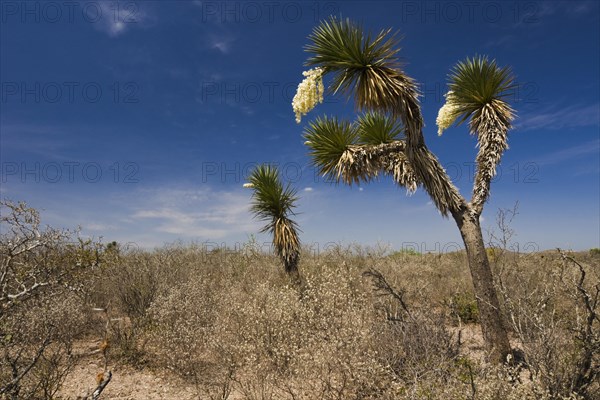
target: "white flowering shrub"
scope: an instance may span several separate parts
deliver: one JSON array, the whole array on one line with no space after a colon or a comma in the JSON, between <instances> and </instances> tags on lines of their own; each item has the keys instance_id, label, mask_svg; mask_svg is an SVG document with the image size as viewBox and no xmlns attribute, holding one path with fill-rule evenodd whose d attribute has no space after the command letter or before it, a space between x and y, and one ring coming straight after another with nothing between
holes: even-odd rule
<instances>
[{"instance_id":1,"label":"white flowering shrub","mask_svg":"<svg viewBox=\"0 0 600 400\"><path fill-rule=\"evenodd\" d=\"M73 357L73 343L92 329L91 306L111 305L110 316L135 329L127 339L139 357L122 357L117 361L173 370L196 385L199 399L324 399L384 399L587 400L597 398L600 390L597 377L600 372L598 302L600 295L598 260L593 254L553 253L517 254L497 246L493 250L504 315L512 328L513 346L520 349L511 365L496 367L483 362L480 331L475 319L457 318L456 294L473 293L464 253L432 254L405 253L388 255L385 248L335 247L322 254L302 254L302 281L290 281L273 255L264 254L254 241L239 251L178 244L152 251L122 251L115 247L100 251L86 242L66 243L60 231L35 231L37 215L24 206L11 205L25 234L35 232L27 240L34 244L44 239L46 246L13 255L21 249L12 234L0 237L0 261L11 270L0 313L0 397L55 399L61 384L77 360ZM120 346L115 330L107 329L111 349ZM36 278L25 282L22 277L37 273ZM112 351L115 358L127 354Z\"/></svg>"},{"instance_id":2,"label":"white flowering shrub","mask_svg":"<svg viewBox=\"0 0 600 400\"><path fill-rule=\"evenodd\" d=\"M280 270L276 258L258 253L213 253L200 259L186 256L183 248L175 258L188 273L180 273L181 280L156 299L148 311L152 320L147 335L146 359L178 372L197 384L199 398L286 399L444 399L450 398L503 399L577 399L566 392L555 392L548 384L548 378L561 370L529 370L520 365L498 368L484 364L480 349L468 347L458 334L464 323L457 322L449 302L455 294L471 291L464 253L418 255L404 258L388 257L381 252L341 247L316 257L303 254L303 279L300 285L292 284ZM372 279L363 275L367 265L375 265L403 297L410 315L400 307L395 299L374 290ZM526 278L544 280L544 274L528 264L521 271ZM569 340L568 332L560 331L565 340ZM530 259L516 257L516 263ZM476 324L469 330L479 332Z\"/></svg>"}]
</instances>

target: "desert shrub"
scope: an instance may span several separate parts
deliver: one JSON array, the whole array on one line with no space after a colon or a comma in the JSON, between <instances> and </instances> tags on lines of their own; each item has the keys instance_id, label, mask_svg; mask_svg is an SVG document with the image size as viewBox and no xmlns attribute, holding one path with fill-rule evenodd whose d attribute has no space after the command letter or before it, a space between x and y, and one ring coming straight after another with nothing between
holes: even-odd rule
<instances>
[{"instance_id":1,"label":"desert shrub","mask_svg":"<svg viewBox=\"0 0 600 400\"><path fill-rule=\"evenodd\" d=\"M600 392L596 377L600 376L600 321L597 314L598 310L599 277L591 268L582 265L564 253L562 262L556 257L551 265L545 268L545 278L537 281L537 274L523 274L519 265L515 265L506 271L500 282L509 321L523 348L527 365L535 376L540 380L551 395L568 397L572 392L590 400Z\"/></svg>"},{"instance_id":2,"label":"desert shrub","mask_svg":"<svg viewBox=\"0 0 600 400\"><path fill-rule=\"evenodd\" d=\"M582 400L579 396L572 394L565 396L551 394L538 379L520 379L524 372L518 367L503 365L497 366L483 365L470 361L457 366L453 374L444 382L433 380L424 380L415 384L412 390L419 395L405 398L442 399L466 399L489 400Z\"/></svg>"},{"instance_id":3,"label":"desert shrub","mask_svg":"<svg viewBox=\"0 0 600 400\"><path fill-rule=\"evenodd\" d=\"M76 361L72 354L73 341L86 331L89 318L89 308L85 306L77 296L70 292L56 293L49 299L28 301L25 305L12 310L11 315L6 318L4 327L8 335L4 336L2 341L3 359L0 363L4 372L11 372L9 377L2 374L2 382L9 382L15 378L14 373L24 371L31 365L31 367L18 383L18 388L11 392L21 398L39 399L37 398L49 399L53 398ZM36 363L31 364L37 358Z\"/></svg>"},{"instance_id":4,"label":"desert shrub","mask_svg":"<svg viewBox=\"0 0 600 400\"><path fill-rule=\"evenodd\" d=\"M502 302L507 317L522 321L523 336L512 327L529 366L492 367L484 363L479 350L463 347L460 338L461 328L478 332L477 313L463 253L417 255L400 259L386 256L382 251L351 246L334 246L319 255L306 250L302 257L303 281L298 285L292 283L280 269L276 258L252 247L237 251L179 244L121 259L121 268L138 269L141 262L154 266L158 283L151 305L145 311L145 323L133 341L146 343L143 358L157 367L173 370L195 383L200 398L215 399L420 399L470 398L481 399L575 399L567 386L562 389L553 388L552 381L564 383L570 379L563 365L578 365L555 352L546 357L547 367L536 367L535 354L527 346L548 346L539 350L558 349L566 354L577 355L578 348L568 325L560 325L555 338L536 334L535 320L528 317L537 306L535 296L553 295L545 309L553 311L555 320L572 320L573 309L584 311L581 304L574 308L570 292L562 290L548 291L543 288L578 278L577 270L566 271L558 268L561 259L547 254L525 255L497 249L494 268L499 272L499 284L513 297ZM373 265L397 296L373 286L373 276L363 275ZM459 316L462 322L474 322L468 327L455 325ZM518 303L519 307L511 314L511 306ZM110 280L107 285L124 284Z\"/></svg>"},{"instance_id":5,"label":"desert shrub","mask_svg":"<svg viewBox=\"0 0 600 400\"><path fill-rule=\"evenodd\" d=\"M147 339L146 331L150 325L149 308L160 297L162 302L168 299L164 296L173 290L173 297L183 289L179 285L189 285L196 271L200 266L209 267L208 254L199 247L192 245L186 247L181 242L153 250L141 250L135 247L125 248L112 244L102 255L103 262L96 278L98 290L94 299L98 307L107 309L109 323L107 332L113 355L136 364L144 362L144 349ZM213 292L210 288L207 292Z\"/></svg>"},{"instance_id":6,"label":"desert shrub","mask_svg":"<svg viewBox=\"0 0 600 400\"><path fill-rule=\"evenodd\" d=\"M152 324L149 333L154 360L193 379L198 383L199 391L211 398L235 390L247 399L316 398L393 398L389 393L395 387L393 370L379 361L375 354L372 305L369 292L358 269L353 273L352 267L343 273L336 268L323 264L314 264L303 270L303 281L300 286L293 284L280 272L275 259L265 265L253 265L247 268L245 276L237 275L234 268L209 272L200 270L190 283L169 289L168 293L156 299L150 309Z\"/></svg>"},{"instance_id":7,"label":"desert shrub","mask_svg":"<svg viewBox=\"0 0 600 400\"><path fill-rule=\"evenodd\" d=\"M389 322L379 326L376 338L376 346L381 364L390 366L396 376L404 382L412 384L423 379L430 379L434 375L446 375L448 369L453 363L458 354L457 340L445 327L443 316L433 314L419 310L413 310L410 317L403 321Z\"/></svg>"},{"instance_id":8,"label":"desert shrub","mask_svg":"<svg viewBox=\"0 0 600 400\"><path fill-rule=\"evenodd\" d=\"M457 319L461 323L477 323L479 320L479 311L476 299L473 293L469 292L462 292L460 293L456 293L448 300L448 305L451 315Z\"/></svg>"},{"instance_id":9,"label":"desert shrub","mask_svg":"<svg viewBox=\"0 0 600 400\"><path fill-rule=\"evenodd\" d=\"M107 281L104 285L105 290L112 292L104 295L108 297L107 304L110 299L117 300L113 307L117 307L120 311L133 320L141 319L145 316L148 308L157 295L161 278L161 259L166 256L158 257L155 252L144 252L139 250L114 252L109 250L111 256L104 265L102 273Z\"/></svg>"},{"instance_id":10,"label":"desert shrub","mask_svg":"<svg viewBox=\"0 0 600 400\"><path fill-rule=\"evenodd\" d=\"M523 254L509 250L512 231L501 231L488 251L497 279L503 312L524 358L507 366L485 365L477 349L460 344L461 328L477 333L477 310L464 252L441 254L398 254L390 256L384 246L365 248L356 245L332 246L320 253L305 249L302 255L302 282L294 284L280 269L277 259L252 241L240 249L208 248L202 245L177 243L149 251L123 248L117 242L104 246L90 240L72 239L74 233L40 228L38 213L22 204L3 203L3 234L0 241L0 260L5 279L0 306L0 397L25 398L55 398L63 380L74 364L73 342L90 330L89 306L107 308L97 325L123 362L172 369L196 384L199 398L216 399L460 399L591 399L599 393L597 379L600 372L598 304L600 294L597 257L590 253L553 253Z\"/></svg>"},{"instance_id":11,"label":"desert shrub","mask_svg":"<svg viewBox=\"0 0 600 400\"><path fill-rule=\"evenodd\" d=\"M382 273L373 268L363 274L371 280L376 297L374 305L379 318L374 323L376 352L382 365L389 366L394 373L395 377L409 386L424 379L430 379L447 375L450 367L454 364L459 352L458 341L446 326L446 316L444 310L434 308L426 302L423 294L396 284L392 285Z\"/></svg>"},{"instance_id":12,"label":"desert shrub","mask_svg":"<svg viewBox=\"0 0 600 400\"><path fill-rule=\"evenodd\" d=\"M562 251L524 254L508 250L516 247L510 243L514 233L510 224L516 214L516 209L499 211L497 219L498 233L492 236L499 251L493 265L497 275L496 281L506 319L524 353L523 365L528 368L531 378L549 398L568 398L572 395L591 400L600 393L600 388L596 378L600 375L600 320L598 316L598 305L600 294L600 279L597 268L582 264L576 258L580 256Z\"/></svg>"},{"instance_id":13,"label":"desert shrub","mask_svg":"<svg viewBox=\"0 0 600 400\"><path fill-rule=\"evenodd\" d=\"M90 270L96 267L95 258L95 245L91 241L72 240L76 233L49 228L41 229L39 213L25 204L2 201L0 207L2 230L0 237L0 346L0 394L12 398L53 398L73 363L71 348L75 339L88 330L89 313L84 300L88 289L85 278Z\"/></svg>"},{"instance_id":14,"label":"desert shrub","mask_svg":"<svg viewBox=\"0 0 600 400\"><path fill-rule=\"evenodd\" d=\"M405 248L400 250L392 252L389 256L390 258L397 259L403 259L408 257L417 256L421 256L422 254L416 250L412 248Z\"/></svg>"},{"instance_id":15,"label":"desert shrub","mask_svg":"<svg viewBox=\"0 0 600 400\"><path fill-rule=\"evenodd\" d=\"M166 294L158 298L149 311L152 319L152 325L150 332L152 350L160 363L187 376L194 376L204 373L204 360L206 344L209 339L219 311L215 297L219 292L211 290L206 281L201 280L186 283L178 287L174 287Z\"/></svg>"}]
</instances>

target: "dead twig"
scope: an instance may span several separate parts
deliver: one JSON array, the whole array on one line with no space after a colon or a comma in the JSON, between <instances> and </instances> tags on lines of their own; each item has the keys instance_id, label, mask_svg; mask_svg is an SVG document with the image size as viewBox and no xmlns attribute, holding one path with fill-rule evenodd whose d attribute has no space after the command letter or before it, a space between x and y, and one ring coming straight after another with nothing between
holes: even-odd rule
<instances>
[{"instance_id":1,"label":"dead twig","mask_svg":"<svg viewBox=\"0 0 600 400\"><path fill-rule=\"evenodd\" d=\"M406 314L412 319L414 319L404 299L405 292L401 290L395 289L386 279L381 272L378 271L373 268L368 269L370 270L364 272L363 276L371 278L375 289L379 296L390 296L397 301Z\"/></svg>"}]
</instances>

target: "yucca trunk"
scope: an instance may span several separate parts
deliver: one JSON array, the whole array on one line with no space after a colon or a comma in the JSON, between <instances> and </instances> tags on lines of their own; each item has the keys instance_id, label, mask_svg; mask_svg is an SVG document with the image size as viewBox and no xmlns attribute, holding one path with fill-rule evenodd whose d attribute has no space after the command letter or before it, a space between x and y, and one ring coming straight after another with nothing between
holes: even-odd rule
<instances>
[{"instance_id":1,"label":"yucca trunk","mask_svg":"<svg viewBox=\"0 0 600 400\"><path fill-rule=\"evenodd\" d=\"M490 361L500 363L506 362L511 350L507 332L500 309L497 295L493 282L493 278L483 239L482 232L478 217L467 210L453 214L464 242L478 306L480 322L487 354Z\"/></svg>"},{"instance_id":2,"label":"yucca trunk","mask_svg":"<svg viewBox=\"0 0 600 400\"><path fill-rule=\"evenodd\" d=\"M510 95L514 80L509 68L501 68L484 57L477 57L458 64L451 74L446 101L436 120L440 133L454 124L459 125L468 121L470 133L478 137L477 171L470 203L462 196L435 155L427 148L423 134L424 123L419 102L419 92L417 83L402 71L396 55L398 51L397 40L390 30L384 30L378 35L366 34L359 24L331 17L329 21L323 21L309 37L312 43L305 49L314 55L306 63L319 69L305 72L306 77L318 77L318 85L325 74L333 74L332 91L341 93L354 100L357 110L368 112L353 124L333 118L319 118L307 128L305 136L315 163L325 175L348 184L367 182L378 177L380 173L392 175L397 183L412 192L420 185L428 194L437 208L443 216L453 215L461 233L466 249L480 314L480 320L486 348L490 361L503 363L510 352L508 336L503 321L484 244L479 218L489 194L490 183L496 172L496 168L507 145L507 135L514 117L514 112L504 98ZM302 82L294 101L294 110L298 116L305 114L320 102L322 93L314 81ZM396 120L402 122L405 139L397 138ZM392 121L385 121L386 115L391 117Z\"/></svg>"},{"instance_id":3,"label":"yucca trunk","mask_svg":"<svg viewBox=\"0 0 600 400\"><path fill-rule=\"evenodd\" d=\"M298 268L299 257L297 254L293 259L285 261L284 264L285 271L290 278L294 281L299 281L300 279L300 274Z\"/></svg>"},{"instance_id":4,"label":"yucca trunk","mask_svg":"<svg viewBox=\"0 0 600 400\"><path fill-rule=\"evenodd\" d=\"M283 250L278 250L279 256L283 264L286 273L292 276L299 274L298 269L298 265L300 257L298 247L293 249Z\"/></svg>"}]
</instances>

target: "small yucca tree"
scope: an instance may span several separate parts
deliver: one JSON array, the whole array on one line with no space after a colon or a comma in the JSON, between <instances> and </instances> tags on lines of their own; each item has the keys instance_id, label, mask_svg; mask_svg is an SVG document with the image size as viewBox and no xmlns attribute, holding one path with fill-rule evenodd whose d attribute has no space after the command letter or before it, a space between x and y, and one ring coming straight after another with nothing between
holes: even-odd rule
<instances>
[{"instance_id":1,"label":"small yucca tree","mask_svg":"<svg viewBox=\"0 0 600 400\"><path fill-rule=\"evenodd\" d=\"M502 318L484 243L479 219L489 194L490 182L507 144L507 134L515 114L504 98L513 85L513 79L508 68L501 68L485 57L474 57L456 65L449 77L449 88L446 101L438 116L439 133L451 125L468 122L470 133L477 136L479 149L476 159L477 167L471 200L467 201L459 192L436 157L427 148L422 131L424 124L418 99L419 94L416 82L404 73L397 59L398 41L389 29L374 36L364 32L360 26L349 21L333 18L318 25L309 37L310 42L306 49L311 55L306 64L314 68L304 74L306 78L299 87L293 105L297 121L322 101L323 76L332 76L331 92L340 93L354 100L356 108L361 113L355 122L340 120L334 117L318 117L305 128L305 138L314 164L324 175L347 184L370 181L381 174L391 176L396 183L413 193L420 186L426 191L437 208L444 217L452 216L456 222L464 242L479 308L482 330L490 360L503 362L510 351L508 336Z\"/></svg>"},{"instance_id":2,"label":"small yucca tree","mask_svg":"<svg viewBox=\"0 0 600 400\"><path fill-rule=\"evenodd\" d=\"M280 258L287 273L293 276L297 276L300 251L300 243L297 224L291 218L298 199L296 190L288 184L284 187L279 177L279 173L276 167L265 165L260 165L253 170L244 186L253 190L251 210L255 217L267 223L260 232L270 232L273 236L273 243L276 253Z\"/></svg>"}]
</instances>

